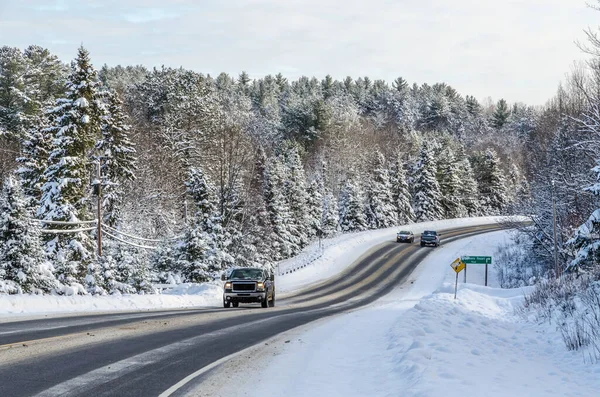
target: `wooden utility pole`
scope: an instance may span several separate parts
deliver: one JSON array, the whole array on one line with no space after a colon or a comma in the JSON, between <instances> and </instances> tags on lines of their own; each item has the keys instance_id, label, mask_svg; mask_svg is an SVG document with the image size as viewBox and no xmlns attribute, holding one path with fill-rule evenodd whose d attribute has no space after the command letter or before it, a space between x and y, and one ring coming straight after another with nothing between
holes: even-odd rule
<instances>
[{"instance_id":1,"label":"wooden utility pole","mask_svg":"<svg viewBox=\"0 0 600 397\"><path fill-rule=\"evenodd\" d=\"M97 178L96 189L97 197L97 250L98 256L102 256L102 217L101 210L102 206L101 197L102 196L101 191L101 168L100 161L98 161L97 166Z\"/></svg>"}]
</instances>

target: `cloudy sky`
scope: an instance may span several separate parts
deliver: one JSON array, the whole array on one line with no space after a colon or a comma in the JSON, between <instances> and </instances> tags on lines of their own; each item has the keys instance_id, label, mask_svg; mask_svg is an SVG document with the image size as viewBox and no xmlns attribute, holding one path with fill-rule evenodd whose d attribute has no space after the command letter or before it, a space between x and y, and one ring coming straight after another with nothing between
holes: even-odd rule
<instances>
[{"instance_id":1,"label":"cloudy sky","mask_svg":"<svg viewBox=\"0 0 600 397\"><path fill-rule=\"evenodd\" d=\"M555 93L558 84L572 67L573 61L585 58L573 42L584 39L583 29L600 24L600 13L587 8L585 0L224 0L105 0L101 1L69 0L0 0L0 44L24 48L30 44L37 44L48 48L65 61L72 59L81 43L89 49L95 65L140 64L148 66L179 66L210 74L225 72L235 75L244 70L254 77L280 72L292 79L302 75L322 77L329 74L336 78L366 76L391 81L400 75L410 82L424 83L446 82L465 94L541 105Z\"/></svg>"}]
</instances>

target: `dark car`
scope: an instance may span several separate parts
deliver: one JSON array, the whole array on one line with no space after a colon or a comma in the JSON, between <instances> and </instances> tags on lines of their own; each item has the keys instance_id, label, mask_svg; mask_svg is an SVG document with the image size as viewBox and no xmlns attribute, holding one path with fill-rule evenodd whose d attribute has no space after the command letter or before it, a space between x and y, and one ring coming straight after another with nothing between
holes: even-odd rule
<instances>
[{"instance_id":1,"label":"dark car","mask_svg":"<svg viewBox=\"0 0 600 397\"><path fill-rule=\"evenodd\" d=\"M421 247L428 246L433 246L438 247L440 244L440 235L435 231L425 230L421 235L420 239L420 243Z\"/></svg>"},{"instance_id":2,"label":"dark car","mask_svg":"<svg viewBox=\"0 0 600 397\"><path fill-rule=\"evenodd\" d=\"M397 233L396 241L399 242L406 242L413 243L414 241L414 234L410 231L401 231Z\"/></svg>"},{"instance_id":3,"label":"dark car","mask_svg":"<svg viewBox=\"0 0 600 397\"><path fill-rule=\"evenodd\" d=\"M228 309L231 305L234 307L238 307L240 303L260 303L263 308L271 307L275 306L275 290L274 275L270 274L268 270L260 268L235 268L227 277L224 273L221 278L225 282L224 286L223 303L224 307Z\"/></svg>"}]
</instances>

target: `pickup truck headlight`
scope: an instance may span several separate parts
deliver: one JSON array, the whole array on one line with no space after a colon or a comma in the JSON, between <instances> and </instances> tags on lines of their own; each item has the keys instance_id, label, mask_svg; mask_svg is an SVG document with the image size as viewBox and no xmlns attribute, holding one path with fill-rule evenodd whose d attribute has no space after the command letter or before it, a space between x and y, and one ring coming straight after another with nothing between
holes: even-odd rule
<instances>
[{"instance_id":1,"label":"pickup truck headlight","mask_svg":"<svg viewBox=\"0 0 600 397\"><path fill-rule=\"evenodd\" d=\"M232 287L232 286L231 282L226 282L224 288L227 289L231 289Z\"/></svg>"},{"instance_id":2,"label":"pickup truck headlight","mask_svg":"<svg viewBox=\"0 0 600 397\"><path fill-rule=\"evenodd\" d=\"M262 282L258 282L257 285L257 290L264 290L265 288L264 283Z\"/></svg>"}]
</instances>

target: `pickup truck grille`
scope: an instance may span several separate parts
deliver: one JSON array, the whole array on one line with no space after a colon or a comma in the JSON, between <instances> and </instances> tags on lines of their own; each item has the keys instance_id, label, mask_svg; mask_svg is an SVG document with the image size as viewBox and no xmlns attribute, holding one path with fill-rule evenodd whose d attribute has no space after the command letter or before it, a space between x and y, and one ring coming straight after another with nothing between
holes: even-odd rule
<instances>
[{"instance_id":1,"label":"pickup truck grille","mask_svg":"<svg viewBox=\"0 0 600 397\"><path fill-rule=\"evenodd\" d=\"M232 290L235 291L254 291L256 288L256 283L254 282L233 282L232 285Z\"/></svg>"}]
</instances>

